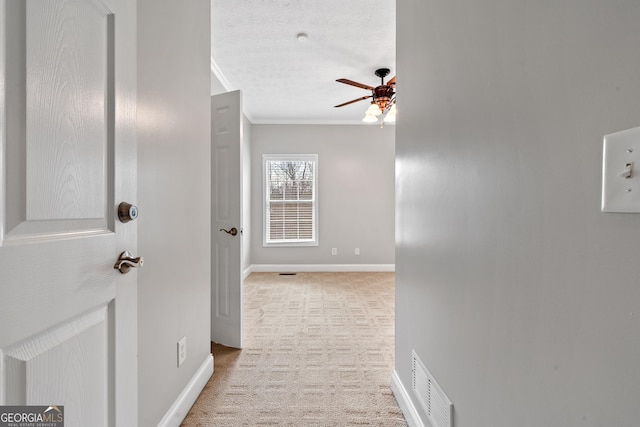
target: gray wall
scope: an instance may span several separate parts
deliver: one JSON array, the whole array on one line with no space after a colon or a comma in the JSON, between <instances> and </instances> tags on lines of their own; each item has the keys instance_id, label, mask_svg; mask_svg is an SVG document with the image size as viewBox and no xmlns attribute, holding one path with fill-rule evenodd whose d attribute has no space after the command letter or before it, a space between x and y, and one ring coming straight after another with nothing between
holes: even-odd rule
<instances>
[{"instance_id":1,"label":"gray wall","mask_svg":"<svg viewBox=\"0 0 640 427\"><path fill-rule=\"evenodd\" d=\"M214 95L223 93L227 92L227 91L219 80L213 72L211 72L211 79L210 83L211 83L210 91L211 95Z\"/></svg>"},{"instance_id":2,"label":"gray wall","mask_svg":"<svg viewBox=\"0 0 640 427\"><path fill-rule=\"evenodd\" d=\"M547 0L535 2L524 0L399 0L397 4L398 115L397 136L396 368L405 387L410 388L410 350L415 349L455 405L455 427L494 427L637 426L640 418L640 294L639 215L600 213L602 135L640 125L640 3L636 0Z\"/></svg>"},{"instance_id":3,"label":"gray wall","mask_svg":"<svg viewBox=\"0 0 640 427\"><path fill-rule=\"evenodd\" d=\"M210 353L209 331L210 296L210 72L210 2L206 0L183 2L148 0L138 0L138 157L139 253L145 257L145 266L139 271L139 426L156 426ZM176 341L187 335L187 359L181 367L177 368Z\"/></svg>"},{"instance_id":4,"label":"gray wall","mask_svg":"<svg viewBox=\"0 0 640 427\"><path fill-rule=\"evenodd\" d=\"M382 128L378 126L300 125L253 125L251 139L252 224L251 251L251 263L256 264L394 264L394 125ZM263 248L263 234L262 154L318 154L319 247ZM331 248L338 248L338 255L331 256ZM353 250L360 247L361 255L356 257Z\"/></svg>"}]
</instances>

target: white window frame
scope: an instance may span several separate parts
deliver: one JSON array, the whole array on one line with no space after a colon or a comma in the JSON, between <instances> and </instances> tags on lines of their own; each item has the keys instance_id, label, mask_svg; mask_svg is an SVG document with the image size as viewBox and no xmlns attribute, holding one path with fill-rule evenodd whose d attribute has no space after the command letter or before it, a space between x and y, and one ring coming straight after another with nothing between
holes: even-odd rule
<instances>
[{"instance_id":1,"label":"white window frame","mask_svg":"<svg viewBox=\"0 0 640 427\"><path fill-rule=\"evenodd\" d=\"M263 247L289 247L312 246L318 246L318 154L263 154L262 158L263 178L262 188L263 198ZM269 180L267 174L267 162L272 161L310 161L314 162L312 196L312 239L306 240L295 240L271 241L268 239L269 233L269 185L268 187Z\"/></svg>"}]
</instances>

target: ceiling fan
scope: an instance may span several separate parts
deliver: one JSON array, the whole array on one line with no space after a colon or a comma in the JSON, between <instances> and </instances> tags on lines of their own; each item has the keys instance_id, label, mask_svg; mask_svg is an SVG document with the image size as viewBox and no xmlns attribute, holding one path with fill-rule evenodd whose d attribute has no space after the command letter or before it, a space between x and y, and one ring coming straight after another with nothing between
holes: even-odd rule
<instances>
[{"instance_id":1,"label":"ceiling fan","mask_svg":"<svg viewBox=\"0 0 640 427\"><path fill-rule=\"evenodd\" d=\"M375 71L375 75L381 79L381 85L374 87L347 79L342 78L335 81L371 91L371 95L358 98L335 106L335 108L341 107L367 99L372 98L372 101L363 121L368 122L373 122L378 121L376 117L388 111L386 121L392 121L390 115L395 119L395 104L396 100L395 95L396 77L391 78L385 85L384 79L391 71L387 68L380 68Z\"/></svg>"}]
</instances>

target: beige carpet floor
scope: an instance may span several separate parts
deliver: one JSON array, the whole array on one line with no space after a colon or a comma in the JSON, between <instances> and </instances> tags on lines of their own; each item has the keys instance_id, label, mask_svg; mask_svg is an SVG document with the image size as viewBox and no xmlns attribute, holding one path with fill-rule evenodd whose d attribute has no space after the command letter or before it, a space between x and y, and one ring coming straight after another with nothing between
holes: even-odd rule
<instances>
[{"instance_id":1,"label":"beige carpet floor","mask_svg":"<svg viewBox=\"0 0 640 427\"><path fill-rule=\"evenodd\" d=\"M394 359L394 273L299 273L290 277L272 273L254 273L244 282L244 349L238 350L216 345L212 346L215 372L181 426L407 426L390 388Z\"/></svg>"}]
</instances>

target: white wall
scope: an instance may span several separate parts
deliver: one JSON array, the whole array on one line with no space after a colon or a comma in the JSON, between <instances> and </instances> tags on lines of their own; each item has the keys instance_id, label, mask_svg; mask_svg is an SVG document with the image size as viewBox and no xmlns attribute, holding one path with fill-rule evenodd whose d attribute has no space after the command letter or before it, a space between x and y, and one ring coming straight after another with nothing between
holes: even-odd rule
<instances>
[{"instance_id":1,"label":"white wall","mask_svg":"<svg viewBox=\"0 0 640 427\"><path fill-rule=\"evenodd\" d=\"M145 256L145 266L139 272L139 426L156 426L210 354L210 105L210 2L206 0L179 2L164 0L138 0L138 145L139 185L138 189L140 214L138 221L140 255ZM177 367L177 341L187 336L187 359L181 367Z\"/></svg>"},{"instance_id":2,"label":"white wall","mask_svg":"<svg viewBox=\"0 0 640 427\"><path fill-rule=\"evenodd\" d=\"M251 251L251 264L394 264L394 125L382 128L378 126L300 125L253 125L251 139L252 224ZM262 154L318 154L319 247L263 248L263 220L262 213L263 199ZM338 256L331 256L331 248L338 248ZM360 247L361 255L356 257L353 250Z\"/></svg>"},{"instance_id":3,"label":"white wall","mask_svg":"<svg viewBox=\"0 0 640 427\"><path fill-rule=\"evenodd\" d=\"M410 388L410 350L415 349L455 405L455 427L494 427L637 426L640 418L640 310L639 214L605 214L600 212L602 135L640 125L640 3L636 0L541 0L398 0L397 15L398 124L397 137L396 368L405 387Z\"/></svg>"}]
</instances>

